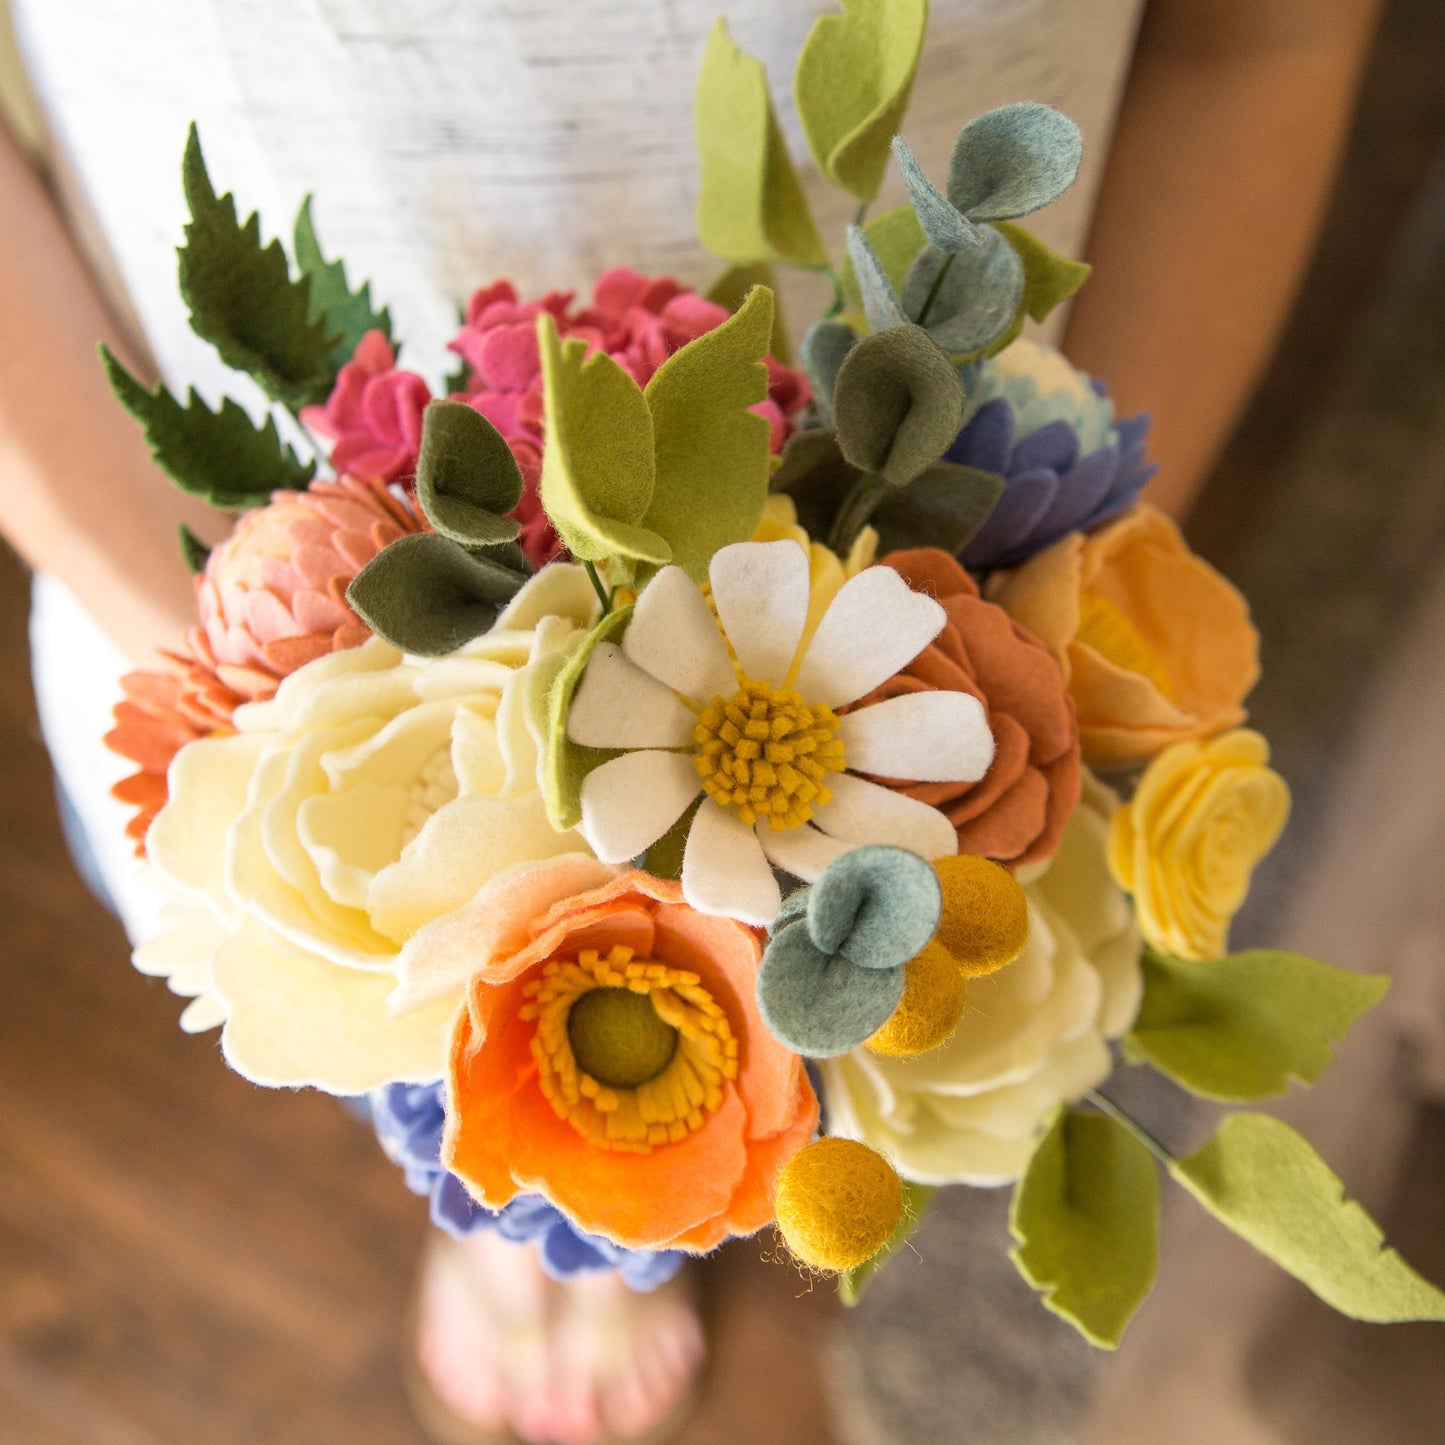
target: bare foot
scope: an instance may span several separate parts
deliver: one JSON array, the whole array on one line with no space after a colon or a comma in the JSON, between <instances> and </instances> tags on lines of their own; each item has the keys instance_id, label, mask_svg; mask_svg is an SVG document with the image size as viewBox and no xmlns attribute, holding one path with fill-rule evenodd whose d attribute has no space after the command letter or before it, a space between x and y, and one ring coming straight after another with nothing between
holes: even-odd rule
<instances>
[{"instance_id":1,"label":"bare foot","mask_svg":"<svg viewBox=\"0 0 1445 1445\"><path fill-rule=\"evenodd\" d=\"M484 1430L508 1429L534 1445L592 1445L606 1439L637 1439L665 1419L687 1392L702 1365L705 1345L686 1274L650 1294L633 1293L614 1272L584 1273L561 1285L544 1275L532 1247L512 1244L487 1231L460 1241L434 1236L424 1265L417 1346L419 1363L431 1387L454 1414Z\"/></svg>"}]
</instances>

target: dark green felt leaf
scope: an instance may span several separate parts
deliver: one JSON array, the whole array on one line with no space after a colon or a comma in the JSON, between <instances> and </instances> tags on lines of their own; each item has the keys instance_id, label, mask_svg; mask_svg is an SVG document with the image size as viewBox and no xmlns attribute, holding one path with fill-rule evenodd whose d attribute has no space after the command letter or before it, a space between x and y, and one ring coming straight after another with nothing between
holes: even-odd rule
<instances>
[{"instance_id":1,"label":"dark green felt leaf","mask_svg":"<svg viewBox=\"0 0 1445 1445\"><path fill-rule=\"evenodd\" d=\"M1126 1326L1153 1286L1158 1264L1159 1181L1155 1163L1147 1148L1114 1119L1091 1113L1063 1109L1037 1147L1011 1198L1010 1228L1016 1243L1010 1254L1024 1279L1042 1293L1045 1306L1073 1325L1091 1344L1110 1349L1116 1348Z\"/></svg>"},{"instance_id":2,"label":"dark green felt leaf","mask_svg":"<svg viewBox=\"0 0 1445 1445\"><path fill-rule=\"evenodd\" d=\"M904 485L939 459L960 432L965 401L962 383L951 359L920 327L903 325L876 332L860 341L849 353L839 371L834 400L838 441L845 458L860 470L879 473L894 485Z\"/></svg>"},{"instance_id":3,"label":"dark green felt leaf","mask_svg":"<svg viewBox=\"0 0 1445 1445\"><path fill-rule=\"evenodd\" d=\"M123 406L142 426L156 462L182 490L226 510L242 510L266 504L274 490L304 489L315 473L315 466L302 463L289 445L283 445L272 417L259 428L236 402L224 398L219 412L213 412L192 389L184 406L162 385L150 391L127 372L103 344L99 351L110 385Z\"/></svg>"},{"instance_id":4,"label":"dark green felt leaf","mask_svg":"<svg viewBox=\"0 0 1445 1445\"><path fill-rule=\"evenodd\" d=\"M986 112L966 124L956 138L950 162L947 196L954 207L975 222L1012 219L1035 211L1051 203L1073 183L1082 157L1082 136L1077 125L1060 111L1036 102L1019 102Z\"/></svg>"},{"instance_id":5,"label":"dark green felt leaf","mask_svg":"<svg viewBox=\"0 0 1445 1445\"><path fill-rule=\"evenodd\" d=\"M785 447L780 464L772 479L772 490L792 498L799 522L813 539L828 538L840 507L852 493L862 474L843 457L834 429L816 428L795 433Z\"/></svg>"},{"instance_id":6,"label":"dark green felt leaf","mask_svg":"<svg viewBox=\"0 0 1445 1445\"><path fill-rule=\"evenodd\" d=\"M955 554L962 550L982 526L1001 496L1005 481L999 474L940 460L901 488L888 490L868 519L879 533L879 555L915 547L936 547Z\"/></svg>"},{"instance_id":7,"label":"dark green felt leaf","mask_svg":"<svg viewBox=\"0 0 1445 1445\"><path fill-rule=\"evenodd\" d=\"M689 806L667 832L645 851L645 870L656 877L677 881L681 876L687 837L702 800L700 798Z\"/></svg>"},{"instance_id":8,"label":"dark green felt leaf","mask_svg":"<svg viewBox=\"0 0 1445 1445\"><path fill-rule=\"evenodd\" d=\"M355 291L351 290L342 260L326 261L317 239L311 214L311 199L309 195L303 202L294 227L294 245L298 270L310 281L310 315L336 337L330 356L332 366L337 369L351 358L364 336L372 330L379 330L392 341L392 323L388 307L376 310L370 295L370 282L365 282Z\"/></svg>"},{"instance_id":9,"label":"dark green felt leaf","mask_svg":"<svg viewBox=\"0 0 1445 1445\"><path fill-rule=\"evenodd\" d=\"M230 192L217 197L207 172L195 124L191 125L183 165L184 192L191 217L179 255L179 288L189 309L192 328L215 348L227 365L251 375L270 397L293 410L327 398L336 374L332 360L338 338L323 319L313 318L309 277L292 278L279 240L262 245L259 218L254 212L241 224Z\"/></svg>"},{"instance_id":10,"label":"dark green felt leaf","mask_svg":"<svg viewBox=\"0 0 1445 1445\"><path fill-rule=\"evenodd\" d=\"M517 506L523 491L523 478L512 451L497 429L473 407L461 401L434 400L425 410L416 477L417 498L427 518L438 532L468 546L490 546L515 540L521 528L506 515Z\"/></svg>"},{"instance_id":11,"label":"dark green felt leaf","mask_svg":"<svg viewBox=\"0 0 1445 1445\"><path fill-rule=\"evenodd\" d=\"M982 244L982 237L978 228L953 206L929 181L911 149L900 135L893 138L893 149L902 179L921 229L933 245L944 252L951 253Z\"/></svg>"},{"instance_id":12,"label":"dark green felt leaf","mask_svg":"<svg viewBox=\"0 0 1445 1445\"><path fill-rule=\"evenodd\" d=\"M906 1179L901 1181L903 1192L903 1212L893 1233L880 1251L861 1265L839 1276L839 1297L844 1306L853 1307L859 1303L867 1286L892 1256L905 1246L916 1230L929 1203L938 1191L935 1187L919 1184Z\"/></svg>"},{"instance_id":13,"label":"dark green felt leaf","mask_svg":"<svg viewBox=\"0 0 1445 1445\"><path fill-rule=\"evenodd\" d=\"M793 357L792 346L777 289L775 268L768 262L733 263L719 274L707 292L707 298L736 313L755 286L766 286L773 293L774 305L770 355L779 362L791 365Z\"/></svg>"},{"instance_id":14,"label":"dark green felt leaf","mask_svg":"<svg viewBox=\"0 0 1445 1445\"><path fill-rule=\"evenodd\" d=\"M191 575L197 575L204 571L211 550L185 523L178 526L178 536L184 560Z\"/></svg>"},{"instance_id":15,"label":"dark green felt leaf","mask_svg":"<svg viewBox=\"0 0 1445 1445\"><path fill-rule=\"evenodd\" d=\"M815 404L824 419L832 420L832 401L838 372L847 353L857 341L857 335L846 323L835 320L820 320L808 329L802 342L801 359L812 389Z\"/></svg>"},{"instance_id":16,"label":"dark green felt leaf","mask_svg":"<svg viewBox=\"0 0 1445 1445\"><path fill-rule=\"evenodd\" d=\"M981 228L984 245L949 255L930 245L917 257L905 281L901 303L908 316L921 324L941 347L954 356L968 355L989 346L1009 330L1022 304L1025 276L1019 256L994 227Z\"/></svg>"},{"instance_id":17,"label":"dark green felt leaf","mask_svg":"<svg viewBox=\"0 0 1445 1445\"><path fill-rule=\"evenodd\" d=\"M420 533L399 538L376 555L349 584L347 601L372 631L406 652L428 657L446 654L492 628L500 612L526 581L526 575L485 556L474 555L460 544L437 533Z\"/></svg>"},{"instance_id":18,"label":"dark green felt leaf","mask_svg":"<svg viewBox=\"0 0 1445 1445\"><path fill-rule=\"evenodd\" d=\"M865 236L895 292L900 291L909 268L928 241L920 227L913 207L905 205L880 214L862 228ZM845 299L856 309L862 309L862 298L851 254L844 256L841 273L841 283Z\"/></svg>"},{"instance_id":19,"label":"dark green felt leaf","mask_svg":"<svg viewBox=\"0 0 1445 1445\"><path fill-rule=\"evenodd\" d=\"M1183 960L1147 953L1143 959L1144 995L1139 1013L1123 1047L1130 1062L1146 1062L1195 1094L1222 1102L1241 1102L1286 1094L1291 1079L1313 1084L1333 1062L1332 1043L1342 1042L1357 1019L1381 1000L1391 984L1386 976L1355 973L1296 953L1259 949L1216 960Z\"/></svg>"}]
</instances>

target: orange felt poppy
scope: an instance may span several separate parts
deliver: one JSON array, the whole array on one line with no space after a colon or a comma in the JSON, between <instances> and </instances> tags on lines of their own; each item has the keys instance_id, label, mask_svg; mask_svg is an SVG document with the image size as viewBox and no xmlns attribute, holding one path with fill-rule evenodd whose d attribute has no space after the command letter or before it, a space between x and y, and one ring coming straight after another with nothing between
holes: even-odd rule
<instances>
[{"instance_id":1,"label":"orange felt poppy","mask_svg":"<svg viewBox=\"0 0 1445 1445\"><path fill-rule=\"evenodd\" d=\"M706 1252L733 1235L753 1233L772 1221L775 1180L782 1164L816 1132L819 1108L800 1058L771 1036L759 1015L754 985L762 951L758 932L735 920L701 914L684 903L679 885L632 870L598 888L561 900L527 926L528 943L487 963L472 981L452 1034L447 1080L447 1124L441 1159L487 1207L500 1208L521 1192L540 1193L583 1229L625 1247ZM649 1029L676 1028L675 1048L654 1079L622 1083L588 1074L576 1055L586 1051L575 1030L577 999L607 987L652 1000ZM603 1057L628 1037L624 1029L592 1041Z\"/></svg>"}]
</instances>

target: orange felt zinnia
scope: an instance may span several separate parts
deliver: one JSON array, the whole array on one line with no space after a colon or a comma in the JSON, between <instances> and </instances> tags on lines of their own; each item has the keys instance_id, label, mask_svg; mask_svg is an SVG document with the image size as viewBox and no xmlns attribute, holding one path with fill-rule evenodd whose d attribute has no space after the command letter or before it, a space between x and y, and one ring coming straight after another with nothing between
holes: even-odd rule
<instances>
[{"instance_id":1,"label":"orange felt zinnia","mask_svg":"<svg viewBox=\"0 0 1445 1445\"><path fill-rule=\"evenodd\" d=\"M603 885L557 903L528 925L529 943L492 958L473 980L453 1033L447 1077L447 1125L441 1159L486 1206L499 1209L522 1191L542 1194L584 1230L626 1247L707 1252L731 1236L754 1233L772 1221L774 1182L785 1161L814 1135L819 1109L800 1058L772 1037L760 1018L754 990L762 947L758 932L732 919L701 914L684 903L679 885L632 870Z\"/></svg>"},{"instance_id":2,"label":"orange felt zinnia","mask_svg":"<svg viewBox=\"0 0 1445 1445\"><path fill-rule=\"evenodd\" d=\"M1189 550L1174 522L1141 503L1114 522L1089 535L1072 533L991 584L990 596L1047 646L1060 666L1076 706L1085 763L1100 768L1141 764L1175 743L1215 735L1239 724L1247 716L1241 703L1259 677L1258 638L1243 597L1225 578Z\"/></svg>"}]
</instances>

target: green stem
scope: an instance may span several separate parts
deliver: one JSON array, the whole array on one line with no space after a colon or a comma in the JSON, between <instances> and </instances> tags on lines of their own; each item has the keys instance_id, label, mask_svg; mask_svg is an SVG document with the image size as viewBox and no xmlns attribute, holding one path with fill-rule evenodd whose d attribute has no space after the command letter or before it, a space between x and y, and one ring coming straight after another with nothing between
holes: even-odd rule
<instances>
[{"instance_id":1,"label":"green stem","mask_svg":"<svg viewBox=\"0 0 1445 1445\"><path fill-rule=\"evenodd\" d=\"M828 546L838 557L845 557L857 536L882 498L884 491L882 479L873 473L864 473L840 507L829 535Z\"/></svg>"},{"instance_id":2,"label":"green stem","mask_svg":"<svg viewBox=\"0 0 1445 1445\"><path fill-rule=\"evenodd\" d=\"M863 227L869 206L869 202L863 201L859 205L854 218L853 224L858 227Z\"/></svg>"},{"instance_id":3,"label":"green stem","mask_svg":"<svg viewBox=\"0 0 1445 1445\"><path fill-rule=\"evenodd\" d=\"M601 603L603 617L611 612L611 598L601 579L593 562L585 560L584 568Z\"/></svg>"},{"instance_id":4,"label":"green stem","mask_svg":"<svg viewBox=\"0 0 1445 1445\"><path fill-rule=\"evenodd\" d=\"M834 290L833 302L825 315L824 319L832 319L842 313L845 303L845 299L841 275L830 264L822 268L832 283Z\"/></svg>"},{"instance_id":5,"label":"green stem","mask_svg":"<svg viewBox=\"0 0 1445 1445\"><path fill-rule=\"evenodd\" d=\"M924 302L916 323L920 326L924 326L932 306L955 259L956 253L950 253L941 266Z\"/></svg>"},{"instance_id":6,"label":"green stem","mask_svg":"<svg viewBox=\"0 0 1445 1445\"><path fill-rule=\"evenodd\" d=\"M1175 1162L1174 1156L1156 1139L1112 1101L1096 1090L1086 1094L1086 1099L1100 1111L1120 1124L1151 1152L1161 1164L1167 1168Z\"/></svg>"}]
</instances>

